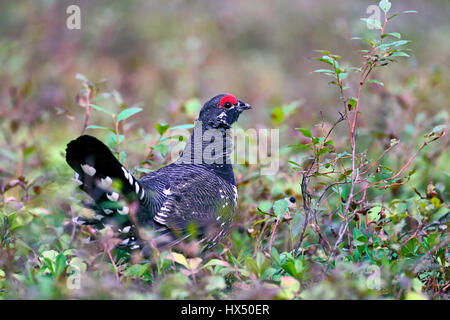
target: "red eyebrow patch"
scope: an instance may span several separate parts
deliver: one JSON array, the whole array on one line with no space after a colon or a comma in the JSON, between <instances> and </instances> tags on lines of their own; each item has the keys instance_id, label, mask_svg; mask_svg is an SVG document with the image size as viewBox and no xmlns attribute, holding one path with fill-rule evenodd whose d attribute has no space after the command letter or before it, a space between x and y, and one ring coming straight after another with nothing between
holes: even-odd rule
<instances>
[{"instance_id":1,"label":"red eyebrow patch","mask_svg":"<svg viewBox=\"0 0 450 320\"><path fill-rule=\"evenodd\" d=\"M235 97L229 94L229 95L224 96L220 101L219 106L219 108L223 107L225 104L225 103L229 102L233 104L233 105L237 104L238 101L237 100Z\"/></svg>"}]
</instances>

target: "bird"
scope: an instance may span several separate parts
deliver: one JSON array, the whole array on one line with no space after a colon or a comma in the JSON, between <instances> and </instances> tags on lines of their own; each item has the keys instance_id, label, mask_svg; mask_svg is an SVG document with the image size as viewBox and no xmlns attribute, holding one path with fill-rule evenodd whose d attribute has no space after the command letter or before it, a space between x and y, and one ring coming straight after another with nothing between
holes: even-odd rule
<instances>
[{"instance_id":1,"label":"bird","mask_svg":"<svg viewBox=\"0 0 450 320\"><path fill-rule=\"evenodd\" d=\"M219 94L207 101L202 107L194 124L193 131L184 149L177 160L138 179L123 165L103 142L90 135L82 135L66 144L66 162L75 172L75 179L79 188L89 195L92 201L84 204L95 212L92 218L78 217L73 218L74 223L81 225L91 225L98 229L109 227L118 235L119 242L118 246L129 251L152 248L169 248L195 238L202 253L216 246L229 233L236 211L238 195L232 164L230 160L231 144L230 128L238 119L242 112L252 108L249 104L242 101L230 94Z\"/></svg>"}]
</instances>

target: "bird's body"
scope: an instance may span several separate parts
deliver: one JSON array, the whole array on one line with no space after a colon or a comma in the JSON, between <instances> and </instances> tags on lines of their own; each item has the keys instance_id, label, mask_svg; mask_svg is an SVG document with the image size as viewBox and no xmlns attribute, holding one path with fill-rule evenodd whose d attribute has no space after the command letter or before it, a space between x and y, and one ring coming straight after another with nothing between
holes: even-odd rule
<instances>
[{"instance_id":1,"label":"bird's body","mask_svg":"<svg viewBox=\"0 0 450 320\"><path fill-rule=\"evenodd\" d=\"M109 225L120 234L121 244L133 249L141 248L146 240L158 247L172 246L194 235L205 250L214 246L228 233L235 213L237 202L237 191L232 166L229 162L229 141L228 130L232 123L236 121L241 112L251 107L230 95L219 95L205 103L196 122L193 133L182 154L178 160L147 175L141 179L136 179L115 157L108 147L96 138L84 135L70 142L67 147L66 160L74 170L81 189L88 193L94 201L92 207L96 213L92 220L78 219L78 223L88 223L100 226ZM215 147L213 152L206 152L214 142ZM205 139L205 131L214 133Z\"/></svg>"}]
</instances>

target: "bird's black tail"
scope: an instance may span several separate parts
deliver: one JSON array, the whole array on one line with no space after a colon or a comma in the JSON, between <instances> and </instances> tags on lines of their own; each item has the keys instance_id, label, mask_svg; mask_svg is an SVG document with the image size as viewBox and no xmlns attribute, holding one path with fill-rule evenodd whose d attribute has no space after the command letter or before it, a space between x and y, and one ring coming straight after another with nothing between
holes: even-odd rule
<instances>
[{"instance_id":1,"label":"bird's black tail","mask_svg":"<svg viewBox=\"0 0 450 320\"><path fill-rule=\"evenodd\" d=\"M67 145L66 154L66 161L72 167L75 172L75 176L80 188L88 194L95 202L92 207L96 212L94 219L90 220L83 219L81 223L106 224L110 221L114 221L117 226L121 230L128 227L132 224L128 216L132 205L144 200L145 196L145 192L140 184L132 175L116 158L107 146L97 139L88 135L83 135L72 141Z\"/></svg>"}]
</instances>

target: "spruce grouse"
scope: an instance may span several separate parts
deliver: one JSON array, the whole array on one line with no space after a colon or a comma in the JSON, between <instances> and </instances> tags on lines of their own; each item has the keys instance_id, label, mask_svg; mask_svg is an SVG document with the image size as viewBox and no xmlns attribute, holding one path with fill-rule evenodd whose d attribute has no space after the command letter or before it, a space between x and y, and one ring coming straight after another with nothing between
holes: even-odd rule
<instances>
[{"instance_id":1,"label":"spruce grouse","mask_svg":"<svg viewBox=\"0 0 450 320\"><path fill-rule=\"evenodd\" d=\"M75 218L77 224L90 224L100 229L110 225L119 235L121 242L120 246L127 249L135 250L147 247L147 243L160 248L173 246L187 239L196 238L204 251L214 247L229 231L235 212L237 200L237 190L230 158L231 146L229 129L243 111L252 107L228 94L222 94L214 97L205 103L201 110L188 143L179 158L174 162L151 173L140 179L136 179L116 158L107 146L97 139L88 135L83 135L67 144L66 160L75 172L75 176L80 188L94 200L89 206L96 212L93 218Z\"/></svg>"}]
</instances>

